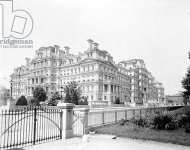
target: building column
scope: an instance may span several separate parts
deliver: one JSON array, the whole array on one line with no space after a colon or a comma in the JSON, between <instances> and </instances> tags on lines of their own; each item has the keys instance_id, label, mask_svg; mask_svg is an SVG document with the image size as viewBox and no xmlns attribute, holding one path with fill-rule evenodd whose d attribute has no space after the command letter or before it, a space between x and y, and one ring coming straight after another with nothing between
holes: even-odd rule
<instances>
[{"instance_id":1,"label":"building column","mask_svg":"<svg viewBox=\"0 0 190 150\"><path fill-rule=\"evenodd\" d=\"M109 93L111 93L111 84L109 84Z\"/></svg>"},{"instance_id":2,"label":"building column","mask_svg":"<svg viewBox=\"0 0 190 150\"><path fill-rule=\"evenodd\" d=\"M107 93L110 93L110 86L111 85L107 84Z\"/></svg>"}]
</instances>

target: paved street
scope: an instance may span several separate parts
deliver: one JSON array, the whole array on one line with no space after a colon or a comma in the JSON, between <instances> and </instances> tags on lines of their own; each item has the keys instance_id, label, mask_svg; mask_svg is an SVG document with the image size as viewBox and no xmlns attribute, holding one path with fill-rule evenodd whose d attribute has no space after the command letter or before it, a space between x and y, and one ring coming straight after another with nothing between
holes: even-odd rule
<instances>
[{"instance_id":1,"label":"paved street","mask_svg":"<svg viewBox=\"0 0 190 150\"><path fill-rule=\"evenodd\" d=\"M190 150L190 147L172 144L161 143L152 141L148 141L136 140L125 138L120 138L112 139L113 136L109 135L91 135L93 136L89 136L89 140L87 143L85 139L85 141L81 138L74 138L65 140L61 140L53 142L42 144L37 145L32 147L28 147L24 149L27 150L55 150L53 149L60 150L109 150L127 150L125 149L132 150Z\"/></svg>"}]
</instances>

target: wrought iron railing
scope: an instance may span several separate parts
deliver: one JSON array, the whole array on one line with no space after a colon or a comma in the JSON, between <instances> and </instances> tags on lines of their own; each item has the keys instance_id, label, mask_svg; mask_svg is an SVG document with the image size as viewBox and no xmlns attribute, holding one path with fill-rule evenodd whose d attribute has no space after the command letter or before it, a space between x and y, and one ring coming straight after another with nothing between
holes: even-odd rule
<instances>
[{"instance_id":1,"label":"wrought iron railing","mask_svg":"<svg viewBox=\"0 0 190 150\"><path fill-rule=\"evenodd\" d=\"M11 110L2 110L0 113L0 149L4 149L20 147L31 144L34 144L51 140L60 139L61 139L62 135L62 118L63 112L59 109L53 109L53 108L34 106L36 107L27 107Z\"/></svg>"}]
</instances>

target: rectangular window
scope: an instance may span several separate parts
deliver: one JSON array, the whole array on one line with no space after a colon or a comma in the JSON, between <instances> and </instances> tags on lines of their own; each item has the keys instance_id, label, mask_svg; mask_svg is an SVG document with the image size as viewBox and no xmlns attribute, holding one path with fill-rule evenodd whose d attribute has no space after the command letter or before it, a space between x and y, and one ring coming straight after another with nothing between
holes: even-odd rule
<instances>
[{"instance_id":1,"label":"rectangular window","mask_svg":"<svg viewBox=\"0 0 190 150\"><path fill-rule=\"evenodd\" d=\"M111 93L113 93L113 85L111 85Z\"/></svg>"},{"instance_id":2,"label":"rectangular window","mask_svg":"<svg viewBox=\"0 0 190 150\"><path fill-rule=\"evenodd\" d=\"M108 90L108 85L106 83L104 86L104 92L107 92Z\"/></svg>"}]
</instances>

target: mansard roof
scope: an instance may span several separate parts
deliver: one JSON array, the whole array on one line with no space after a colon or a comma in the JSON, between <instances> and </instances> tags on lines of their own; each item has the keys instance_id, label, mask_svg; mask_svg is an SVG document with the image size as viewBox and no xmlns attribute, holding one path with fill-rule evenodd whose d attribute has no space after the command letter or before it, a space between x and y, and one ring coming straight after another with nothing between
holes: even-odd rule
<instances>
[{"instance_id":1,"label":"mansard roof","mask_svg":"<svg viewBox=\"0 0 190 150\"><path fill-rule=\"evenodd\" d=\"M125 60L118 62L121 63L128 64L133 63L137 63L135 62L139 61L143 63L144 63L144 60L142 59L128 59L130 60Z\"/></svg>"}]
</instances>

